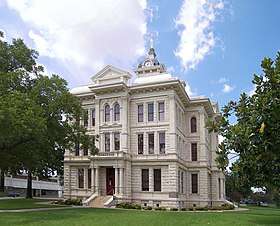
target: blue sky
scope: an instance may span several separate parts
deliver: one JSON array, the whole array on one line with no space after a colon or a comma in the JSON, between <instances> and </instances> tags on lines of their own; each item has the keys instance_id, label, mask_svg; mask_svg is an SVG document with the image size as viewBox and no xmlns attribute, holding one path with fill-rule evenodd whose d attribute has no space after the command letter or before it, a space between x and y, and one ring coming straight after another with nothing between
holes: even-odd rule
<instances>
[{"instance_id":1,"label":"blue sky","mask_svg":"<svg viewBox=\"0 0 280 226\"><path fill-rule=\"evenodd\" d=\"M280 19L280 1L276 0L149 0L78 0L0 0L0 29L4 31L7 42L16 37L23 38L29 47L37 49L40 53L39 63L44 65L48 74L55 73L68 80L70 88L90 83L90 78L108 64L133 72L148 51L150 33L153 37L158 60L164 62L170 73L186 81L190 90L189 95L203 95L209 97L214 101L218 101L221 107L231 100L236 100L241 92L252 92L254 88L251 82L253 75L262 73L260 66L261 60L265 57L275 58L276 54L280 49L279 45L280 35L279 23Z\"/></svg>"}]
</instances>

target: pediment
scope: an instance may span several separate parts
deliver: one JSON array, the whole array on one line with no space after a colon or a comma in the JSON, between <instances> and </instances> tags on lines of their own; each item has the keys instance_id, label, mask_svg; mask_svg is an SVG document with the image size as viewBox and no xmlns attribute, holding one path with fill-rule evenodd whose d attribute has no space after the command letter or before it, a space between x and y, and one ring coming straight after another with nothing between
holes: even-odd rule
<instances>
[{"instance_id":1,"label":"pediment","mask_svg":"<svg viewBox=\"0 0 280 226\"><path fill-rule=\"evenodd\" d=\"M105 84L109 84L121 82L127 83L130 78L132 77L130 73L128 72L113 66L109 65L108 65L105 67L96 74L91 78L94 84L98 85Z\"/></svg>"}]
</instances>

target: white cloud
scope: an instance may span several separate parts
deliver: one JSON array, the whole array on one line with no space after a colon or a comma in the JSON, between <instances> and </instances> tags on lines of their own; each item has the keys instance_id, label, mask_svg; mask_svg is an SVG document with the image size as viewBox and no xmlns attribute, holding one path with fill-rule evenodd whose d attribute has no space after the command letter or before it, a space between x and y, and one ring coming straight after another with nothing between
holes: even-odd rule
<instances>
[{"instance_id":1,"label":"white cloud","mask_svg":"<svg viewBox=\"0 0 280 226\"><path fill-rule=\"evenodd\" d=\"M197 92L196 91L192 91L190 85L186 82L185 90L189 97L192 97L197 96Z\"/></svg>"},{"instance_id":2,"label":"white cloud","mask_svg":"<svg viewBox=\"0 0 280 226\"><path fill-rule=\"evenodd\" d=\"M247 94L247 95L251 97L252 96L255 94L256 89L256 85L254 85L252 89L245 93Z\"/></svg>"},{"instance_id":3,"label":"white cloud","mask_svg":"<svg viewBox=\"0 0 280 226\"><path fill-rule=\"evenodd\" d=\"M145 41L144 37L147 32L145 9L147 8L146 0L137 0L133 1L129 0L84 0L80 1L72 0L23 0L19 1L13 0L7 0L9 7L18 11L23 21L30 26L29 36L35 44L35 48L39 51L41 56L45 56L57 59L62 63L64 67L69 68L69 72L75 77L77 82L88 79L91 76L82 72L88 71L95 72L106 64L112 64L124 68L130 68L139 56L145 54Z\"/></svg>"},{"instance_id":4,"label":"white cloud","mask_svg":"<svg viewBox=\"0 0 280 226\"><path fill-rule=\"evenodd\" d=\"M223 9L224 5L223 1L218 2L214 0L184 0L183 4L180 10L179 14L175 20L176 26L179 30L180 41L178 46L175 52L175 56L179 58L183 67L187 71L196 67L199 62L203 60L205 56L209 53L216 43L215 37L213 32L211 28L213 22L214 22L219 11Z\"/></svg>"},{"instance_id":5,"label":"white cloud","mask_svg":"<svg viewBox=\"0 0 280 226\"><path fill-rule=\"evenodd\" d=\"M171 67L167 67L166 71L169 73L171 73L175 72L175 70L173 66L169 66Z\"/></svg>"},{"instance_id":6,"label":"white cloud","mask_svg":"<svg viewBox=\"0 0 280 226\"><path fill-rule=\"evenodd\" d=\"M219 79L218 82L219 83L224 83L228 81L228 79L224 77L223 77Z\"/></svg>"},{"instance_id":7,"label":"white cloud","mask_svg":"<svg viewBox=\"0 0 280 226\"><path fill-rule=\"evenodd\" d=\"M225 93L228 93L234 90L234 87L231 86L227 84L224 84L223 87L222 91Z\"/></svg>"}]
</instances>

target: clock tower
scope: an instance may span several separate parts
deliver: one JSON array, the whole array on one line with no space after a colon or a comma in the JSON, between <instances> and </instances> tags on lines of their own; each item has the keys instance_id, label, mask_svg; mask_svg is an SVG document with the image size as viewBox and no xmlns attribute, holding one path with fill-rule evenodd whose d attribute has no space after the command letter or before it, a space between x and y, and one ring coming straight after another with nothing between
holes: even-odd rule
<instances>
[{"instance_id":1,"label":"clock tower","mask_svg":"<svg viewBox=\"0 0 280 226\"><path fill-rule=\"evenodd\" d=\"M150 43L150 49L148 53L148 56L146 57L139 63L138 68L134 69L134 71L137 75L139 77L144 77L157 74L164 73L165 73L166 69L165 70L165 65L161 63L157 60L155 51L153 47L153 41L151 38Z\"/></svg>"}]
</instances>

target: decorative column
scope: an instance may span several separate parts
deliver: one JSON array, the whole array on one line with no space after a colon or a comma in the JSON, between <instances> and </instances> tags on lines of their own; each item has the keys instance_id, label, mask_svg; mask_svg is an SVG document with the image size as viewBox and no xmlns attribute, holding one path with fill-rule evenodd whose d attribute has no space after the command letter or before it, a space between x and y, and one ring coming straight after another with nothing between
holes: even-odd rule
<instances>
[{"instance_id":1,"label":"decorative column","mask_svg":"<svg viewBox=\"0 0 280 226\"><path fill-rule=\"evenodd\" d=\"M95 168L91 168L91 192L95 192L95 177L94 172L95 174L94 169Z\"/></svg>"},{"instance_id":2,"label":"decorative column","mask_svg":"<svg viewBox=\"0 0 280 226\"><path fill-rule=\"evenodd\" d=\"M100 100L97 96L95 99L95 135L100 134L100 129L99 131L100 124L100 120L102 120L102 116L103 116L102 114L100 118L101 111L100 113ZM101 145L99 145L103 142L101 142L98 140L99 141L95 141L95 144L97 148L99 148L100 151L101 149Z\"/></svg>"},{"instance_id":3,"label":"decorative column","mask_svg":"<svg viewBox=\"0 0 280 226\"><path fill-rule=\"evenodd\" d=\"M114 150L114 133L112 132L110 132L110 152L113 152ZM104 142L105 144L105 141Z\"/></svg>"},{"instance_id":4,"label":"decorative column","mask_svg":"<svg viewBox=\"0 0 280 226\"><path fill-rule=\"evenodd\" d=\"M124 169L122 168L118 169L120 170L120 187L119 192L122 196L124 192L124 180L123 182L124 178Z\"/></svg>"},{"instance_id":5,"label":"decorative column","mask_svg":"<svg viewBox=\"0 0 280 226\"><path fill-rule=\"evenodd\" d=\"M167 152L172 153L176 153L176 126L177 128L176 121L176 107L175 98L174 94L170 94L169 96L168 94L169 108L168 110L167 108L168 114L168 119L170 124L169 135L169 150L166 150L166 154ZM168 137L168 132L167 135Z\"/></svg>"},{"instance_id":6,"label":"decorative column","mask_svg":"<svg viewBox=\"0 0 280 226\"><path fill-rule=\"evenodd\" d=\"M120 120L122 125L122 129L120 139L120 150L126 152L128 152L128 128L129 124L128 124L130 117L129 112L130 114L129 109L128 103L129 101L129 97L125 96L122 96L121 99L121 107L120 111L121 115ZM127 95L129 95L128 93Z\"/></svg>"},{"instance_id":7,"label":"decorative column","mask_svg":"<svg viewBox=\"0 0 280 226\"><path fill-rule=\"evenodd\" d=\"M119 168L115 168L115 189L114 194L118 194L119 192L119 176L118 178L119 173L118 175Z\"/></svg>"},{"instance_id":8,"label":"decorative column","mask_svg":"<svg viewBox=\"0 0 280 226\"><path fill-rule=\"evenodd\" d=\"M97 195L100 195L99 184L99 168L97 168L99 167L95 168L95 187L96 189L95 190L97 191Z\"/></svg>"}]
</instances>

